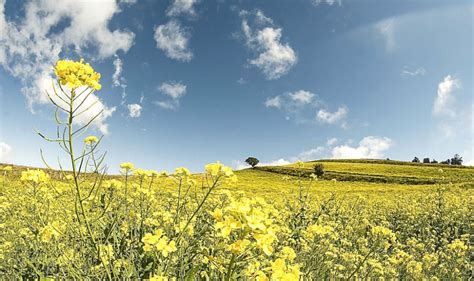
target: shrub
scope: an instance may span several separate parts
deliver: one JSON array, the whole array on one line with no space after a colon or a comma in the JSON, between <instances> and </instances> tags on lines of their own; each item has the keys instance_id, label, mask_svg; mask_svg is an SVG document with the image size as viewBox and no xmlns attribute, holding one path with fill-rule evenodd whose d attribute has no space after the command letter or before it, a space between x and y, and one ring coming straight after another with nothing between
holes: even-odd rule
<instances>
[{"instance_id":1,"label":"shrub","mask_svg":"<svg viewBox=\"0 0 474 281\"><path fill-rule=\"evenodd\" d=\"M314 166L314 174L319 178L323 176L324 174L324 165L320 163L319 163Z\"/></svg>"}]
</instances>

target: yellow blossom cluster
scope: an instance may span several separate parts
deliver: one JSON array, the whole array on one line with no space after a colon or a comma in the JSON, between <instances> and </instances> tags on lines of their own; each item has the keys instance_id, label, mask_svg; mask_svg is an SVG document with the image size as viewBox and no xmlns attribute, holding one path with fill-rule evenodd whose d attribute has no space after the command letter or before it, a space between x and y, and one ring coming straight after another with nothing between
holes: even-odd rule
<instances>
[{"instance_id":1,"label":"yellow blossom cluster","mask_svg":"<svg viewBox=\"0 0 474 281\"><path fill-rule=\"evenodd\" d=\"M71 89L74 89L85 86L92 88L96 90L100 90L101 86L99 82L101 76L100 73L95 72L89 63L84 64L83 59L80 59L80 61L63 60L59 60L56 64L54 70L57 77L59 81L62 85L65 85Z\"/></svg>"}]
</instances>

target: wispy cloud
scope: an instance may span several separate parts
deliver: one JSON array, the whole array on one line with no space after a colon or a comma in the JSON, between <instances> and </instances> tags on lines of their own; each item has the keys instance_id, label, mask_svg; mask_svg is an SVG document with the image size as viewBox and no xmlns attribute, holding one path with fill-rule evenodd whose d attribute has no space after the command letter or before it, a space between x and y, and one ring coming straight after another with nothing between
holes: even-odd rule
<instances>
[{"instance_id":1,"label":"wispy cloud","mask_svg":"<svg viewBox=\"0 0 474 281\"><path fill-rule=\"evenodd\" d=\"M158 101L155 102L155 104L163 108L168 109L176 110L180 105L180 99L186 94L187 90L187 86L179 82L166 82L161 84L158 88L159 91L164 95L169 97L170 99Z\"/></svg>"},{"instance_id":2,"label":"wispy cloud","mask_svg":"<svg viewBox=\"0 0 474 281\"><path fill-rule=\"evenodd\" d=\"M242 29L247 46L253 51L259 55L255 58L250 60L249 63L259 68L263 73L267 79L272 80L277 79L288 73L291 68L297 63L298 59L295 52L288 43L281 43L282 29L274 26L273 20L265 16L262 11L257 10L253 12L243 11L239 12L242 18Z\"/></svg>"},{"instance_id":3,"label":"wispy cloud","mask_svg":"<svg viewBox=\"0 0 474 281\"><path fill-rule=\"evenodd\" d=\"M426 70L422 67L417 67L419 68L413 69L411 70L405 67L401 72L402 75L415 76L422 76L426 74Z\"/></svg>"},{"instance_id":4,"label":"wispy cloud","mask_svg":"<svg viewBox=\"0 0 474 281\"><path fill-rule=\"evenodd\" d=\"M325 4L331 6L336 5L341 6L342 4L342 0L311 0L311 3L316 7L320 5Z\"/></svg>"},{"instance_id":5,"label":"wispy cloud","mask_svg":"<svg viewBox=\"0 0 474 281\"><path fill-rule=\"evenodd\" d=\"M191 35L186 29L182 27L180 22L174 19L165 24L155 27L154 39L155 39L157 48L158 48L164 51L166 56L172 59L185 62L189 62L193 58L193 54L189 47L189 42Z\"/></svg>"},{"instance_id":6,"label":"wispy cloud","mask_svg":"<svg viewBox=\"0 0 474 281\"><path fill-rule=\"evenodd\" d=\"M170 17L174 17L183 14L191 16L196 16L196 12L194 8L194 5L200 1L198 0L174 0L171 5L167 10L166 15Z\"/></svg>"},{"instance_id":7,"label":"wispy cloud","mask_svg":"<svg viewBox=\"0 0 474 281\"><path fill-rule=\"evenodd\" d=\"M297 90L299 91L290 92L267 98L263 104L268 108L275 108L281 110L286 116L287 121L292 118L299 123L314 122L328 124L340 124L343 128L347 128L347 124L346 120L348 113L348 108L345 106L340 106L336 112L330 112L324 102L313 93L305 90Z\"/></svg>"},{"instance_id":8,"label":"wispy cloud","mask_svg":"<svg viewBox=\"0 0 474 281\"><path fill-rule=\"evenodd\" d=\"M385 42L385 48L387 52L390 52L394 50L396 46L395 35L396 22L395 18L390 18L383 20L375 24L375 30L381 35Z\"/></svg>"}]
</instances>

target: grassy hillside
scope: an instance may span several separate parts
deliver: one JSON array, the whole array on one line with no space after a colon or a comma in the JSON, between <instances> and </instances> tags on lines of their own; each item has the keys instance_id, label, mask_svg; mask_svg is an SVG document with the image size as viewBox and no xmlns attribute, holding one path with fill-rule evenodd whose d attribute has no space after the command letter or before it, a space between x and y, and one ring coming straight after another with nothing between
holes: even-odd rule
<instances>
[{"instance_id":1,"label":"grassy hillside","mask_svg":"<svg viewBox=\"0 0 474 281\"><path fill-rule=\"evenodd\" d=\"M305 162L302 167L298 167L294 164L284 166L258 167L259 170L277 173L295 175L301 174L308 177L312 172L315 164L323 164L325 172L324 179L334 179L342 181L358 181L388 183L413 184L424 184L447 183L451 182L456 183L463 183L474 182L474 167L460 166L455 166L436 164L420 164L407 162L384 160L321 160L317 161Z\"/></svg>"}]
</instances>

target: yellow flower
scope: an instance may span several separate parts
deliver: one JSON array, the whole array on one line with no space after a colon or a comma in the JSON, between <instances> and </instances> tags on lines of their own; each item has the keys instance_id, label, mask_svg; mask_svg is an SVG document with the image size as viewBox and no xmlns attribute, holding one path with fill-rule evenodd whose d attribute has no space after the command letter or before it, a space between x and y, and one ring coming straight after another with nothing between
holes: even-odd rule
<instances>
[{"instance_id":1,"label":"yellow flower","mask_svg":"<svg viewBox=\"0 0 474 281\"><path fill-rule=\"evenodd\" d=\"M109 180L104 181L103 186L106 188L115 188L120 189L123 185L121 181L113 179Z\"/></svg>"},{"instance_id":2,"label":"yellow flower","mask_svg":"<svg viewBox=\"0 0 474 281\"><path fill-rule=\"evenodd\" d=\"M292 248L286 246L284 247L283 248L281 252L283 258L289 260L289 261L293 261L296 257L296 253L295 252Z\"/></svg>"},{"instance_id":3,"label":"yellow flower","mask_svg":"<svg viewBox=\"0 0 474 281\"><path fill-rule=\"evenodd\" d=\"M86 137L84 141L86 145L87 144L91 144L96 143L98 142L98 138L95 136L91 136L93 135Z\"/></svg>"},{"instance_id":4,"label":"yellow flower","mask_svg":"<svg viewBox=\"0 0 474 281\"><path fill-rule=\"evenodd\" d=\"M37 184L45 183L49 181L49 175L44 172L45 171L39 170L26 170L28 171L23 171L21 174L21 181L28 182L32 183Z\"/></svg>"},{"instance_id":5,"label":"yellow flower","mask_svg":"<svg viewBox=\"0 0 474 281\"><path fill-rule=\"evenodd\" d=\"M123 162L125 163L120 164L120 168L126 172L127 172L134 169L134 165L132 163L128 162Z\"/></svg>"},{"instance_id":6,"label":"yellow flower","mask_svg":"<svg viewBox=\"0 0 474 281\"><path fill-rule=\"evenodd\" d=\"M5 166L1 169L6 172L11 172L13 170L12 166Z\"/></svg>"},{"instance_id":7,"label":"yellow flower","mask_svg":"<svg viewBox=\"0 0 474 281\"><path fill-rule=\"evenodd\" d=\"M251 242L249 240L245 239L241 240L238 240L233 243L229 246L230 251L236 254L239 254L243 252Z\"/></svg>"},{"instance_id":8,"label":"yellow flower","mask_svg":"<svg viewBox=\"0 0 474 281\"><path fill-rule=\"evenodd\" d=\"M229 167L225 166L218 161L216 163L212 163L205 165L205 172L213 177L223 176L226 180L227 182L232 183L236 182L237 181L237 177L234 173L232 169Z\"/></svg>"},{"instance_id":9,"label":"yellow flower","mask_svg":"<svg viewBox=\"0 0 474 281\"><path fill-rule=\"evenodd\" d=\"M187 168L183 167L180 167L175 169L175 175L178 176L182 176L186 177L191 175L191 173Z\"/></svg>"},{"instance_id":10,"label":"yellow flower","mask_svg":"<svg viewBox=\"0 0 474 281\"><path fill-rule=\"evenodd\" d=\"M65 85L71 89L75 89L80 87L85 86L92 88L96 90L100 90L101 86L99 82L101 76L100 73L95 72L93 68L88 63L84 64L81 58L79 62L75 61L67 60L59 60L56 64L55 69L55 73L61 85Z\"/></svg>"}]
</instances>

